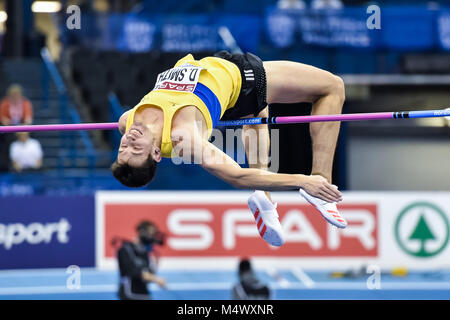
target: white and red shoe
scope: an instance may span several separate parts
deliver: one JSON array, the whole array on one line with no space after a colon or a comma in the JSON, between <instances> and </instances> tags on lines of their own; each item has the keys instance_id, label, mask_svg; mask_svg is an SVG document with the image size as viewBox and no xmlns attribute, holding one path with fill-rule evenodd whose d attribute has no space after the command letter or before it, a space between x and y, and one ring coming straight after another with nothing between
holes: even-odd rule
<instances>
[{"instance_id":1,"label":"white and red shoe","mask_svg":"<svg viewBox=\"0 0 450 320\"><path fill-rule=\"evenodd\" d=\"M273 246L282 246L285 242L285 240L283 232L282 227L279 221L279 217L276 209L277 205L271 202L266 195L264 191L256 191L248 198L248 205L253 214L255 218L257 228L260 235L266 242Z\"/></svg>"},{"instance_id":2,"label":"white and red shoe","mask_svg":"<svg viewBox=\"0 0 450 320\"><path fill-rule=\"evenodd\" d=\"M299 189L300 194L311 204L322 214L323 218L331 224L339 228L345 228L347 225L347 223L343 216L339 212L335 202L328 202L321 199L313 196L309 194L303 189Z\"/></svg>"}]
</instances>

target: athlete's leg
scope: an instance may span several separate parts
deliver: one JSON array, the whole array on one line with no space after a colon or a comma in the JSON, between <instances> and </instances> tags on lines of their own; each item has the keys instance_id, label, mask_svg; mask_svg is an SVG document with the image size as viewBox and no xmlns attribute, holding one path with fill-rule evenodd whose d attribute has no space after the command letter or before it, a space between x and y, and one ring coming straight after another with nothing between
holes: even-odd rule
<instances>
[{"instance_id":1,"label":"athlete's leg","mask_svg":"<svg viewBox=\"0 0 450 320\"><path fill-rule=\"evenodd\" d=\"M256 226L261 237L270 244L276 246L280 246L285 243L285 239L276 208L276 204L272 202L269 192L256 191L249 197L248 202L249 207L255 218ZM250 168L255 168L267 170L268 166L270 146L270 137L267 123L266 125L261 125L243 126L242 136L243 142L245 147ZM269 113L268 106L258 114L258 117L268 117Z\"/></svg>"},{"instance_id":2,"label":"athlete's leg","mask_svg":"<svg viewBox=\"0 0 450 320\"><path fill-rule=\"evenodd\" d=\"M270 137L267 123L258 125L244 125L242 128L242 140L245 147L246 152L249 165L250 168L255 168L267 170L268 168L269 155L270 145ZM258 117L268 117L269 115L268 106L258 114ZM269 192L266 192L266 195L270 198ZM247 117L254 117L252 115Z\"/></svg>"},{"instance_id":3,"label":"athlete's leg","mask_svg":"<svg viewBox=\"0 0 450 320\"><path fill-rule=\"evenodd\" d=\"M312 114L316 115L323 114L337 114L342 112L342 108L345 98L345 90L343 81L338 77L326 71L307 65L299 63L287 61L272 61L264 63L267 79L267 99L268 103L285 103L308 102L313 103L313 107ZM335 150L340 127L340 122L319 122L315 123L311 123L310 128L313 150L313 157L312 174L319 174L323 176L331 183L332 179L332 169Z\"/></svg>"}]
</instances>

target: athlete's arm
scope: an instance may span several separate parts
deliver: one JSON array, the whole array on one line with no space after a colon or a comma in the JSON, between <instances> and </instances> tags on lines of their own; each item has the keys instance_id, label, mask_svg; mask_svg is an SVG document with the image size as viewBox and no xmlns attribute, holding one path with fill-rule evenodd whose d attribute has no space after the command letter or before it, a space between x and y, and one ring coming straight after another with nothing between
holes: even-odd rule
<instances>
[{"instance_id":1,"label":"athlete's arm","mask_svg":"<svg viewBox=\"0 0 450 320\"><path fill-rule=\"evenodd\" d=\"M237 163L221 150L216 147L205 139L201 139L201 144L202 148L193 148L192 153L196 150L202 150L201 154L197 151L193 158L195 162L200 164L203 168L215 176L239 189L251 189L271 191L293 190L302 188L312 195L330 202L336 202L340 201L342 197L341 193L324 178L320 176L308 176L300 174L280 174L254 168L241 168Z\"/></svg>"}]
</instances>

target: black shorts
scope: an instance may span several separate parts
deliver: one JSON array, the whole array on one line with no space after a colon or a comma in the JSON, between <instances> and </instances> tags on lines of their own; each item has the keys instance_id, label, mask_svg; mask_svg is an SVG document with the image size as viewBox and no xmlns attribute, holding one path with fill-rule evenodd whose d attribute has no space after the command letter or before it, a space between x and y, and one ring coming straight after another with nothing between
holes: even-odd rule
<instances>
[{"instance_id":1,"label":"black shorts","mask_svg":"<svg viewBox=\"0 0 450 320\"><path fill-rule=\"evenodd\" d=\"M221 118L223 120L231 120L240 118L251 115L256 117L267 105L267 86L266 75L262 60L258 57L250 53L242 54L238 53L232 54L226 51L220 51L213 56L222 58L231 62L237 65L241 73L242 83L241 90L237 101L234 107L225 111L225 112Z\"/></svg>"}]
</instances>

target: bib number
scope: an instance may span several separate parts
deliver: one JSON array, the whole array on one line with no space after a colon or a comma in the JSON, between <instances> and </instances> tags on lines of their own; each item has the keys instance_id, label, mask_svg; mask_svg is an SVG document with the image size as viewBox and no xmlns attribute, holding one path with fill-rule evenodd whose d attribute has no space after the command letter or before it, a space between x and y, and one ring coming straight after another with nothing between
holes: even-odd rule
<instances>
[{"instance_id":1,"label":"bib number","mask_svg":"<svg viewBox=\"0 0 450 320\"><path fill-rule=\"evenodd\" d=\"M176 67L163 72L158 75L157 80L155 86L153 90L163 89L167 90L187 92L194 92L199 79L200 73L203 68L195 66L189 65L181 65L183 66Z\"/></svg>"}]
</instances>

